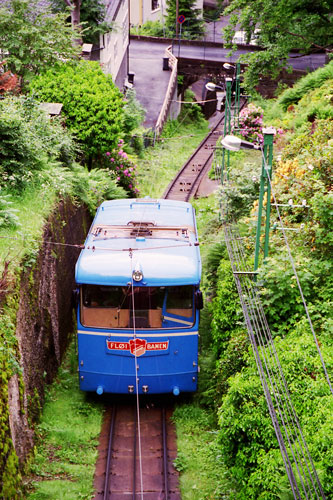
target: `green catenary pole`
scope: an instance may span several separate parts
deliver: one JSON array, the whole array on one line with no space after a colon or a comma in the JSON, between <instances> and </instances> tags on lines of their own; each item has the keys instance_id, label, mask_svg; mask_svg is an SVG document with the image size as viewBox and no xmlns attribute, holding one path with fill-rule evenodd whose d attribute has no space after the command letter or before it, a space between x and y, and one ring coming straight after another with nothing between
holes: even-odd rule
<instances>
[{"instance_id":1,"label":"green catenary pole","mask_svg":"<svg viewBox=\"0 0 333 500\"><path fill-rule=\"evenodd\" d=\"M230 134L231 130L231 100L232 78L225 78L226 88L225 108L224 131L224 136ZM227 180L229 175L230 159L230 152L228 149L226 152L223 147L222 155L221 178L222 185L224 181L224 172L225 164L226 162L226 168ZM225 155L227 155L227 161L225 162Z\"/></svg>"},{"instance_id":2,"label":"green catenary pole","mask_svg":"<svg viewBox=\"0 0 333 500\"><path fill-rule=\"evenodd\" d=\"M268 256L269 242L270 216L271 200L270 202L271 194L271 189L268 174L269 174L270 179L272 174L273 142L275 131L272 127L263 129L264 139L264 146L260 184L257 226L255 248L254 271L257 271L259 264L260 241L262 218L264 193L267 192L266 216L265 227L264 259Z\"/></svg>"},{"instance_id":3,"label":"green catenary pole","mask_svg":"<svg viewBox=\"0 0 333 500\"><path fill-rule=\"evenodd\" d=\"M240 63L237 63L236 66L235 85L235 114L236 116L235 123L237 123L237 127L239 128L239 122L240 102L240 76L241 68Z\"/></svg>"}]
</instances>

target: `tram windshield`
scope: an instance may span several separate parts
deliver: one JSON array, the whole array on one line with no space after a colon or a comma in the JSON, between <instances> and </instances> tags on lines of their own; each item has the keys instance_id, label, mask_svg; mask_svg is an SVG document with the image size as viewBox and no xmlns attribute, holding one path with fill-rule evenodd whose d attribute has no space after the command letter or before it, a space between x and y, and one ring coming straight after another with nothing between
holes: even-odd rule
<instances>
[{"instance_id":1,"label":"tram windshield","mask_svg":"<svg viewBox=\"0 0 333 500\"><path fill-rule=\"evenodd\" d=\"M126 287L114 286L82 285L81 290L81 322L84 326L91 327L113 329L129 329L189 328L193 326L195 318L194 311L194 286L148 287L134 287L130 285Z\"/></svg>"}]
</instances>

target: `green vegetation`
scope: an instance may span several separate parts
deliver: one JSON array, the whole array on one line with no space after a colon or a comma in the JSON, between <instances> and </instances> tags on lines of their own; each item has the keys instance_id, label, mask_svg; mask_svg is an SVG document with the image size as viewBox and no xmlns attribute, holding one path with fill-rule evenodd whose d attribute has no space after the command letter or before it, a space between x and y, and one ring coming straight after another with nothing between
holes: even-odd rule
<instances>
[{"instance_id":1,"label":"green vegetation","mask_svg":"<svg viewBox=\"0 0 333 500\"><path fill-rule=\"evenodd\" d=\"M8 384L11 377L15 374L21 374L21 369L18 362L18 347L15 332L15 322L18 305L17 294L13 293L7 307L2 306L0 321L0 368L1 372L0 385L0 468L1 474L0 493L1 497L15 500L19 498L21 493L21 482L22 478L19 469L19 465L18 458L15 451L11 437L9 422L8 391ZM8 285L7 272L2 273L0 281L1 288ZM3 292L0 296L1 303L3 300Z\"/></svg>"},{"instance_id":2,"label":"green vegetation","mask_svg":"<svg viewBox=\"0 0 333 500\"><path fill-rule=\"evenodd\" d=\"M78 56L80 49L72 44L72 39L77 37L77 33L72 29L71 25L65 22L67 14L63 13L53 14L51 8L44 5L42 11L38 5L38 0L8 0L8 4L0 6L0 42L1 50L8 54L6 58L8 68L26 80L35 74L48 68L57 66L61 61L71 59Z\"/></svg>"},{"instance_id":3,"label":"green vegetation","mask_svg":"<svg viewBox=\"0 0 333 500\"><path fill-rule=\"evenodd\" d=\"M319 50L326 51L327 54L332 54L332 7L329 1L314 2L310 5L307 0L266 0L255 2L251 0L233 0L223 13L226 15L231 14L229 23L223 32L232 47L231 42L236 29L244 30L249 41L252 37L257 37L257 42L264 50L251 53L242 59L249 63L245 78L246 85L252 88L259 83L259 77L263 75L271 75L276 77L281 69L287 64L289 52L296 48L301 52L307 54L315 53Z\"/></svg>"},{"instance_id":4,"label":"green vegetation","mask_svg":"<svg viewBox=\"0 0 333 500\"><path fill-rule=\"evenodd\" d=\"M199 401L215 411L219 429L218 439L223 467L228 470L235 492L229 497L237 500L290 499L290 489L274 432L268 412L252 352L249 347L237 293L225 247L220 243L218 222L211 205L210 211L215 220L215 238L210 234L210 240L215 242L204 254L205 277L203 284L208 301L202 315L201 336L202 354L200 364L206 368L200 383ZM328 105L331 101L333 80L324 80L314 72L311 80L319 82L317 88L307 88L308 80L298 82L298 88L303 90L286 113L281 108L292 91L287 90L273 103L265 102L264 120L285 130L276 139L275 152L280 151L281 159L274 164L273 189L278 203L287 204L291 198L295 206L306 200L306 207L281 208L284 226L298 230L288 232L288 237L305 297L331 380L333 371L332 318L332 227L333 202L330 186L333 163L331 141L333 124ZM331 476L333 429L332 415L333 403L285 249L281 233L273 231L270 238L270 256L257 281L265 283L261 290L262 299L294 406L327 498L333 495ZM237 219L248 257L252 257L257 203L255 196L256 186L252 179L258 176L261 160L259 153L257 162L244 162L244 153L238 153L236 160L231 159L228 185L222 190L221 201L228 204L228 214ZM271 224L280 224L273 210ZM206 235L205 221L201 226L199 208L199 230L202 226Z\"/></svg>"},{"instance_id":5,"label":"green vegetation","mask_svg":"<svg viewBox=\"0 0 333 500\"><path fill-rule=\"evenodd\" d=\"M161 197L163 193L168 185L185 162L208 132L207 122L205 121L187 123L176 121L167 122L161 137L154 148L149 148L144 152L144 156L138 161L139 168L138 173L138 177L141 195L148 195L152 197Z\"/></svg>"},{"instance_id":6,"label":"green vegetation","mask_svg":"<svg viewBox=\"0 0 333 500\"><path fill-rule=\"evenodd\" d=\"M95 400L91 399L79 390L76 368L76 351L75 344L73 340L66 357L52 386L48 389L41 419L36 429L37 435L37 445L34 462L31 469L32 476L25 480L25 486L28 491L25 497L28 500L60 500L86 499L91 498L94 471L97 454L97 447L103 410L103 406Z\"/></svg>"},{"instance_id":7,"label":"green vegetation","mask_svg":"<svg viewBox=\"0 0 333 500\"><path fill-rule=\"evenodd\" d=\"M167 15L164 21L151 21L149 20L140 26L135 26L131 27L131 34L145 36L170 38L174 38L176 34L176 0L167 0ZM194 8L195 2L194 0L179 0L179 8L178 15L184 15L185 20L181 27L178 22L178 29L181 30L181 38L190 40L201 39L205 33L204 23L200 15L200 10Z\"/></svg>"},{"instance_id":8,"label":"green vegetation","mask_svg":"<svg viewBox=\"0 0 333 500\"><path fill-rule=\"evenodd\" d=\"M59 200L70 197L74 203L84 203L93 213L104 198L125 197L125 192L119 187L111 169L93 169L89 171L74 161L77 154L77 148L70 133L56 120L50 120L33 99L27 98L8 97L0 101L0 127L2 142L0 157L0 302L1 309L0 324L0 358L1 380L0 388L1 396L0 412L1 418L0 473L2 480L0 484L0 497L12 500L22 498L20 486L22 468L19 464L13 445L9 423L8 392L8 384L11 377L17 373L22 402L24 397L24 390L19 351L16 336L16 316L20 301L19 288L20 274L23 269L31 268L36 263L42 241L42 234L45 222ZM38 417L38 407L31 405L31 411L27 417L31 422Z\"/></svg>"},{"instance_id":9,"label":"green vegetation","mask_svg":"<svg viewBox=\"0 0 333 500\"><path fill-rule=\"evenodd\" d=\"M19 261L36 239L40 238L43 225L47 217L52 210L57 196L64 197L68 196L85 204L89 207L92 213L105 197L121 197L126 194L117 184L115 173L112 169L93 169L89 171L74 161L78 150L71 135L57 119L51 120L41 111L37 102L30 98L9 97L0 101L0 131L2 139L2 147L0 153L0 233L2 237L0 241L1 268L5 261ZM10 238L11 244L9 245L4 237Z\"/></svg>"},{"instance_id":10,"label":"green vegetation","mask_svg":"<svg viewBox=\"0 0 333 500\"><path fill-rule=\"evenodd\" d=\"M115 147L122 133L123 107L123 97L119 90L114 84L110 75L105 75L97 62L82 61L76 64L66 64L54 69L50 69L45 73L36 77L31 84L31 91L35 98L43 102L61 102L63 106L63 111L66 117L66 125L79 141L86 160L90 167L103 165L103 154Z\"/></svg>"},{"instance_id":11,"label":"green vegetation","mask_svg":"<svg viewBox=\"0 0 333 500\"><path fill-rule=\"evenodd\" d=\"M84 43L88 43L97 44L99 41L99 35L112 30L112 25L105 22L106 7L102 0L86 0L80 4L80 15L81 35ZM67 2L63 0L52 0L52 7L55 12L67 12L67 16L71 17L69 13Z\"/></svg>"},{"instance_id":12,"label":"green vegetation","mask_svg":"<svg viewBox=\"0 0 333 500\"><path fill-rule=\"evenodd\" d=\"M171 36L171 32L159 21L151 21L149 20L140 26L131 26L131 34L136 35L148 36L157 37L166 37Z\"/></svg>"},{"instance_id":13,"label":"green vegetation","mask_svg":"<svg viewBox=\"0 0 333 500\"><path fill-rule=\"evenodd\" d=\"M204 24L202 19L200 16L200 10L195 8L195 0L178 0L178 16L182 15L186 18L181 28L182 34L182 38L193 39L199 39L203 36L204 32ZM177 18L176 13L176 0L167 0L167 10L166 25L173 34L173 37L176 31L175 27L176 27Z\"/></svg>"},{"instance_id":14,"label":"green vegetation","mask_svg":"<svg viewBox=\"0 0 333 500\"><path fill-rule=\"evenodd\" d=\"M211 412L192 404L185 404L177 407L173 415L173 419L177 427L177 443L179 451L175 463L176 470L180 471L180 484L182 500L196 500L223 499L232 498L233 490L232 485L229 480L227 471L221 459L220 452Z\"/></svg>"}]
</instances>

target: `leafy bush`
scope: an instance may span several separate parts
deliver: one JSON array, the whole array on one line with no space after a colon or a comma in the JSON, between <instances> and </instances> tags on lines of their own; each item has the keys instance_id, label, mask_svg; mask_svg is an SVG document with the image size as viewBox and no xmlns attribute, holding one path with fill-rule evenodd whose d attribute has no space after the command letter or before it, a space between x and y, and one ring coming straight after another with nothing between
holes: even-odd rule
<instances>
[{"instance_id":1,"label":"leafy bush","mask_svg":"<svg viewBox=\"0 0 333 500\"><path fill-rule=\"evenodd\" d=\"M231 269L231 265L229 261L221 260L217 273L219 278L216 294L212 302L213 315L212 326L212 330L213 348L219 356L227 347L227 343L232 335L244 330L243 323L244 323L243 316L238 297L238 293L236 287Z\"/></svg>"},{"instance_id":2,"label":"leafy bush","mask_svg":"<svg viewBox=\"0 0 333 500\"><path fill-rule=\"evenodd\" d=\"M124 143L123 140L120 140L116 148L109 152L105 152L108 159L108 168L115 173L118 184L127 191L130 195L136 196L139 191L137 187L136 172L136 165L131 161L126 152L124 152L122 148Z\"/></svg>"},{"instance_id":3,"label":"leafy bush","mask_svg":"<svg viewBox=\"0 0 333 500\"><path fill-rule=\"evenodd\" d=\"M194 92L188 89L187 89L184 96L184 100L181 111L179 115L178 120L185 123L198 122L204 122L204 117L202 111L202 109L198 103L197 105Z\"/></svg>"},{"instance_id":4,"label":"leafy bush","mask_svg":"<svg viewBox=\"0 0 333 500\"><path fill-rule=\"evenodd\" d=\"M70 135L57 120L50 121L45 112L41 111L37 102L31 99L11 97L0 101L0 134L2 142L0 152L0 185L17 189L22 189L32 178L35 172L46 167L49 162L58 161L66 165L71 164L75 155L75 146Z\"/></svg>"},{"instance_id":5,"label":"leafy bush","mask_svg":"<svg viewBox=\"0 0 333 500\"><path fill-rule=\"evenodd\" d=\"M322 68L310 73L298 81L293 87L288 89L279 97L278 102L282 107L285 112L288 108L288 107L299 102L301 98L311 91L321 86L325 81L329 79L333 79L333 61Z\"/></svg>"},{"instance_id":6,"label":"leafy bush","mask_svg":"<svg viewBox=\"0 0 333 500\"><path fill-rule=\"evenodd\" d=\"M16 227L20 225L17 215L17 210L12 208L12 203L10 199L9 195L0 195L0 228L7 227Z\"/></svg>"},{"instance_id":7,"label":"leafy bush","mask_svg":"<svg viewBox=\"0 0 333 500\"><path fill-rule=\"evenodd\" d=\"M2 2L0 6L0 47L7 54L6 59L9 69L25 79L50 67L54 67L62 61L70 59L79 55L81 49L72 42L78 35L66 21L67 13L54 14L49 5L45 3L42 8L37 0L8 0L8 2Z\"/></svg>"},{"instance_id":8,"label":"leafy bush","mask_svg":"<svg viewBox=\"0 0 333 500\"><path fill-rule=\"evenodd\" d=\"M144 146L143 134L145 134L145 130L147 130L142 127L140 130L140 126L144 120L146 111L139 102L136 97L136 93L135 89L129 89L126 93L123 118L123 123L122 127L124 132L124 140L136 153L140 154Z\"/></svg>"},{"instance_id":9,"label":"leafy bush","mask_svg":"<svg viewBox=\"0 0 333 500\"><path fill-rule=\"evenodd\" d=\"M164 37L169 35L170 33L165 28L160 21L153 21L149 20L140 26L135 26L131 27L131 34L136 35L148 36L157 37Z\"/></svg>"},{"instance_id":10,"label":"leafy bush","mask_svg":"<svg viewBox=\"0 0 333 500\"><path fill-rule=\"evenodd\" d=\"M219 196L222 204L227 207L227 212L228 220L236 220L248 214L254 202L258 197L261 167L257 164L251 163L244 163L241 174L240 176L239 167L229 169L229 182L223 185L219 192ZM244 155L242 151L240 155Z\"/></svg>"},{"instance_id":11,"label":"leafy bush","mask_svg":"<svg viewBox=\"0 0 333 500\"><path fill-rule=\"evenodd\" d=\"M114 173L108 169L88 169L76 164L70 169L53 165L52 169L43 171L38 177L38 181L43 188L50 188L62 196L67 195L71 196L87 206L91 214L94 215L98 206L106 199L114 199L126 197L126 191L117 185Z\"/></svg>"},{"instance_id":12,"label":"leafy bush","mask_svg":"<svg viewBox=\"0 0 333 500\"><path fill-rule=\"evenodd\" d=\"M220 431L221 451L225 462L231 468L233 476L237 479L239 490L234 499L241 500L252 500L278 498L288 498L290 488L287 482L284 467L271 421L269 415L259 377L256 372L255 360L251 355L248 359L248 366L229 380L230 388L220 408ZM333 404L313 339L305 324L301 322L289 336L284 339L276 339L276 345L292 400L306 440L326 494L329 499L333 492L333 485L330 479L332 468L332 449L333 423L331 418ZM332 357L332 347L324 349L324 355L329 364Z\"/></svg>"},{"instance_id":13,"label":"leafy bush","mask_svg":"<svg viewBox=\"0 0 333 500\"><path fill-rule=\"evenodd\" d=\"M271 330L277 332L284 333L290 329L290 325L293 325L301 319L305 313L303 303L299 291L294 273L287 254L283 252L267 259L267 265L263 267L261 277L263 278L264 286L261 291L262 300ZM316 291L322 279L321 273L316 272L317 270L313 262L308 258L303 258L299 255L297 259L297 272L302 288L304 296L308 303L316 299Z\"/></svg>"},{"instance_id":14,"label":"leafy bush","mask_svg":"<svg viewBox=\"0 0 333 500\"><path fill-rule=\"evenodd\" d=\"M66 117L66 124L79 141L90 167L95 162L99 165L103 164L103 160L105 153L115 147L122 132L123 114L123 98L119 90L113 83L110 75L104 75L98 63L85 61L75 64L63 64L60 68L52 69L34 79L31 84L31 92L39 101L58 102L63 103L63 112Z\"/></svg>"},{"instance_id":15,"label":"leafy bush","mask_svg":"<svg viewBox=\"0 0 333 500\"><path fill-rule=\"evenodd\" d=\"M251 103L249 105L242 109L239 115L239 130L236 130L243 138L252 142L256 142L263 143L263 136L262 132L263 120L263 109Z\"/></svg>"}]
</instances>

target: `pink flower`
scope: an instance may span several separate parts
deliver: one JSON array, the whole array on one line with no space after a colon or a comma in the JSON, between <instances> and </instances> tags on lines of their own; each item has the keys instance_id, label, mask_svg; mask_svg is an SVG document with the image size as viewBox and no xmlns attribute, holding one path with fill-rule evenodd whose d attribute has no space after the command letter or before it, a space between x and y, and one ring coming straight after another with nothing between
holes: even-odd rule
<instances>
[{"instance_id":1,"label":"pink flower","mask_svg":"<svg viewBox=\"0 0 333 500\"><path fill-rule=\"evenodd\" d=\"M118 155L121 156L123 155L123 151L121 150L119 150Z\"/></svg>"},{"instance_id":2,"label":"pink flower","mask_svg":"<svg viewBox=\"0 0 333 500\"><path fill-rule=\"evenodd\" d=\"M132 189L132 184L129 184L129 188Z\"/></svg>"},{"instance_id":3,"label":"pink flower","mask_svg":"<svg viewBox=\"0 0 333 500\"><path fill-rule=\"evenodd\" d=\"M117 172L119 169L118 165L116 168Z\"/></svg>"},{"instance_id":4,"label":"pink flower","mask_svg":"<svg viewBox=\"0 0 333 500\"><path fill-rule=\"evenodd\" d=\"M117 178L118 182L120 179L119 175Z\"/></svg>"},{"instance_id":5,"label":"pink flower","mask_svg":"<svg viewBox=\"0 0 333 500\"><path fill-rule=\"evenodd\" d=\"M123 151L122 157L126 159L127 159L127 154L124 152Z\"/></svg>"},{"instance_id":6,"label":"pink flower","mask_svg":"<svg viewBox=\"0 0 333 500\"><path fill-rule=\"evenodd\" d=\"M127 177L128 173L128 169L125 169L124 171L124 175L126 175Z\"/></svg>"},{"instance_id":7,"label":"pink flower","mask_svg":"<svg viewBox=\"0 0 333 500\"><path fill-rule=\"evenodd\" d=\"M112 161L110 162L114 162L115 161L114 158L109 159Z\"/></svg>"},{"instance_id":8,"label":"pink flower","mask_svg":"<svg viewBox=\"0 0 333 500\"><path fill-rule=\"evenodd\" d=\"M106 152L106 155L109 156L110 156L111 153L110 152Z\"/></svg>"}]
</instances>

